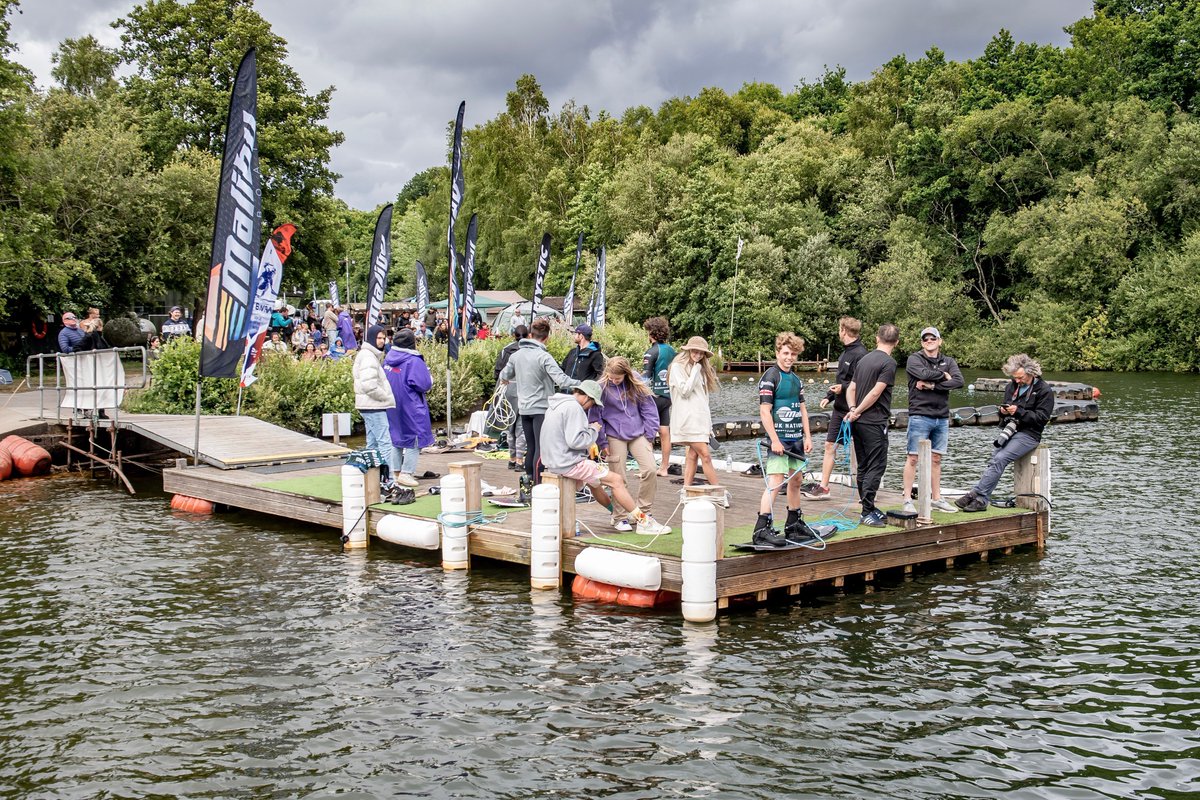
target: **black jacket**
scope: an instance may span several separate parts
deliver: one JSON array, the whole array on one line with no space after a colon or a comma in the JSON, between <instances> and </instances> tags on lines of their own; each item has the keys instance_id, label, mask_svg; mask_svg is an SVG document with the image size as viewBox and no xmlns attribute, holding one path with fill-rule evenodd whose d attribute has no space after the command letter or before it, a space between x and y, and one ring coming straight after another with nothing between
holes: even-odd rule
<instances>
[{"instance_id":1,"label":"black jacket","mask_svg":"<svg viewBox=\"0 0 1200 800\"><path fill-rule=\"evenodd\" d=\"M504 369L513 353L519 348L520 340L514 340L504 347L501 351L497 359L494 369L494 381L499 384L499 378L500 372Z\"/></svg>"},{"instance_id":2,"label":"black jacket","mask_svg":"<svg viewBox=\"0 0 1200 800\"><path fill-rule=\"evenodd\" d=\"M906 363L906 368L909 396L909 414L937 418L949 418L950 412L949 400L950 390L963 387L964 382L961 372L955 360L943 355L931 360L922 350L911 354ZM934 389L918 389L915 384L919 381L935 383ZM945 379L945 373L951 374L950 380Z\"/></svg>"},{"instance_id":3,"label":"black jacket","mask_svg":"<svg viewBox=\"0 0 1200 800\"><path fill-rule=\"evenodd\" d=\"M1052 387L1039 377L1036 377L1025 393L1016 401L1017 409L1015 416L1018 422L1018 432L1028 432L1040 441L1043 430L1053 414L1055 397ZM1013 404L1019 384L1011 380L1006 387L1002 406ZM1001 413L1000 423L1002 426L1011 418Z\"/></svg>"},{"instance_id":4,"label":"black jacket","mask_svg":"<svg viewBox=\"0 0 1200 800\"><path fill-rule=\"evenodd\" d=\"M836 375L837 382L841 384L842 389L840 393L827 392L826 399L832 401L834 409L845 414L849 409L846 396L849 385L852 381L855 367L858 362L868 351L859 338L848 345L839 357Z\"/></svg>"},{"instance_id":5,"label":"black jacket","mask_svg":"<svg viewBox=\"0 0 1200 800\"><path fill-rule=\"evenodd\" d=\"M562 363L562 368L568 377L578 381L589 380L599 380L604 368L605 359L597 343L593 342L581 351L579 347L572 348Z\"/></svg>"}]
</instances>

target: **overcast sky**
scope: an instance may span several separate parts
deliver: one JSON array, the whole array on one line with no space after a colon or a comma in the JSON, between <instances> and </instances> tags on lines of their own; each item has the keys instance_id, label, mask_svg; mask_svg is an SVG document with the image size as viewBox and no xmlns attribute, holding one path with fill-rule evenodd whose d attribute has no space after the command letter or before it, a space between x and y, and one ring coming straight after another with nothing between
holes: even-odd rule
<instances>
[{"instance_id":1,"label":"overcast sky","mask_svg":"<svg viewBox=\"0 0 1200 800\"><path fill-rule=\"evenodd\" d=\"M733 93L746 81L766 81L788 91L802 79L817 80L826 64L845 66L849 79L860 80L897 53L917 58L935 44L955 60L978 56L999 28L1008 28L1018 40L1065 46L1069 40L1062 27L1091 13L1091 0L709 0L665 2L621 0L258 0L256 8L288 43L291 62L311 92L332 84L336 87L328 124L345 133L346 142L333 152L332 167L343 176L336 192L352 206L366 210L392 199L415 173L445 160L445 129L461 100L467 100L466 127L483 122L503 109L505 95L523 72L535 74L554 111L569 99L619 116L629 106L644 104L654 108L671 96L695 95L704 86L718 86ZM92 34L111 47L119 44L119 33L108 25L135 4L108 0L24 0L21 12L10 15L17 60L32 69L43 87L50 84L51 55L63 39Z\"/></svg>"}]
</instances>

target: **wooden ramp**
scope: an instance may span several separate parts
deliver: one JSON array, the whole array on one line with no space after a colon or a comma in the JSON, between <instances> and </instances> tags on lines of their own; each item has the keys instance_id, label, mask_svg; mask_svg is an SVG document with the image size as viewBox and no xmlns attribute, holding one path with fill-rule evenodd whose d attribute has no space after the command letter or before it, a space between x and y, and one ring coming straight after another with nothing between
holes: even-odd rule
<instances>
[{"instance_id":1,"label":"wooden ramp","mask_svg":"<svg viewBox=\"0 0 1200 800\"><path fill-rule=\"evenodd\" d=\"M349 451L343 447L248 416L229 416L201 415L198 460L221 469L234 469L252 466L330 458L344 458ZM122 414L114 420L101 420L101 424L133 432L189 456L195 456L196 417L188 415L164 415Z\"/></svg>"}]
</instances>

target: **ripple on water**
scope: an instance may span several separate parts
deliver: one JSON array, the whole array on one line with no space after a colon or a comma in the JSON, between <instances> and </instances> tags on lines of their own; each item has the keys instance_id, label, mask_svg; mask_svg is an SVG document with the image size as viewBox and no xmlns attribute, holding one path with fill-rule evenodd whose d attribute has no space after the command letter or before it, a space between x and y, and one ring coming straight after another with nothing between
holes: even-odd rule
<instances>
[{"instance_id":1,"label":"ripple on water","mask_svg":"<svg viewBox=\"0 0 1200 800\"><path fill-rule=\"evenodd\" d=\"M1193 476L1200 430L1162 420L1197 419L1197 381L1150 376L1104 376L1103 422L1053 430L1056 505L1049 558L1019 555L857 594L813 596L799 606L736 613L709 626L683 626L675 615L602 609L544 593L531 596L520 573L495 566L447 576L428 558L377 548L366 554L342 554L330 533L253 515L175 516L152 490L128 499L103 484L68 477L0 484L0 603L0 796L51 797L474 796L900 797L1161 797L1194 795L1200 769L1197 701L1199 537ZM956 428L945 470L946 485L966 485L978 475L991 431Z\"/></svg>"}]
</instances>

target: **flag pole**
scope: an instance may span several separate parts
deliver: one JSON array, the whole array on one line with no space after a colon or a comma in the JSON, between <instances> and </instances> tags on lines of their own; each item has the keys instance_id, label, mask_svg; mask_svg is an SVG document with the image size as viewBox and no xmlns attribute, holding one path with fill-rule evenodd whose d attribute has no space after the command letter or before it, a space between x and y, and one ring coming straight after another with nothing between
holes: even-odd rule
<instances>
[{"instance_id":1,"label":"flag pole","mask_svg":"<svg viewBox=\"0 0 1200 800\"><path fill-rule=\"evenodd\" d=\"M193 460L193 466L198 465L200 434L201 391L202 384L199 376L196 385L195 425Z\"/></svg>"},{"instance_id":2,"label":"flag pole","mask_svg":"<svg viewBox=\"0 0 1200 800\"><path fill-rule=\"evenodd\" d=\"M743 240L739 237L735 260L735 273L733 285L733 295L731 303L731 312L729 342L732 343L734 324L734 312L736 305L736 293L738 273L738 268L743 245Z\"/></svg>"}]
</instances>

